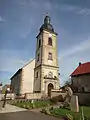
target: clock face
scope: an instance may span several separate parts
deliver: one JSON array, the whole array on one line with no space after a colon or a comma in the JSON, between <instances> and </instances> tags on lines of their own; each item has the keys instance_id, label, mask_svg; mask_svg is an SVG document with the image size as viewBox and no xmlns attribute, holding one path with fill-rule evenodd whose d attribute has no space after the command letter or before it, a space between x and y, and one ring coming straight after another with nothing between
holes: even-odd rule
<instances>
[{"instance_id":1,"label":"clock face","mask_svg":"<svg viewBox=\"0 0 90 120\"><path fill-rule=\"evenodd\" d=\"M52 34L49 33L49 37L52 37Z\"/></svg>"}]
</instances>

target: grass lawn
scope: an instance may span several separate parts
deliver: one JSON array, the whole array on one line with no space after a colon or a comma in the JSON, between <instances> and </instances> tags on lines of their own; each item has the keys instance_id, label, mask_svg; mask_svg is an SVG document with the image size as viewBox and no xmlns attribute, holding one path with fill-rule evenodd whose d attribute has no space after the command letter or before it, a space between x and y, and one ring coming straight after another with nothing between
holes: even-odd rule
<instances>
[{"instance_id":1,"label":"grass lawn","mask_svg":"<svg viewBox=\"0 0 90 120\"><path fill-rule=\"evenodd\" d=\"M46 107L51 104L53 104L48 100L46 101L34 101L34 103L29 102L25 102L25 101L13 103L13 105L20 107L27 108L28 109L33 108L37 108Z\"/></svg>"},{"instance_id":2,"label":"grass lawn","mask_svg":"<svg viewBox=\"0 0 90 120\"><path fill-rule=\"evenodd\" d=\"M36 108L44 108L42 107L47 108L45 107L49 106L53 104L51 101L47 100L43 101L34 101L34 103L33 103L26 101L28 102L23 101L21 102L17 102L12 105L14 105L25 108L29 109ZM81 113L81 107L80 108L79 113L77 113L73 112L66 108L55 108L50 110L51 115L53 115L59 117L66 116L64 115L69 114L73 116L74 120L80 120L81 115L82 111ZM89 120L90 120L90 107L84 106L82 106L83 107L84 117L85 115L88 119Z\"/></svg>"},{"instance_id":3,"label":"grass lawn","mask_svg":"<svg viewBox=\"0 0 90 120\"><path fill-rule=\"evenodd\" d=\"M75 120L80 120L81 114L81 106L80 109L79 113L77 113L73 112L68 109L62 108L56 108L50 112L52 113L50 114L57 116L63 116L67 114L69 114L73 116ZM82 106L83 108L84 116L85 116L90 120L90 107Z\"/></svg>"}]
</instances>

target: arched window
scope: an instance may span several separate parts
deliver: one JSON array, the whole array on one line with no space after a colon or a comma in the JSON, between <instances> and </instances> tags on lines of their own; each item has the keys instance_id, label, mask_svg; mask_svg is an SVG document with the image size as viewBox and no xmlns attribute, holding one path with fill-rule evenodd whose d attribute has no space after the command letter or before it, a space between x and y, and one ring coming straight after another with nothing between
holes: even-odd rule
<instances>
[{"instance_id":1,"label":"arched window","mask_svg":"<svg viewBox=\"0 0 90 120\"><path fill-rule=\"evenodd\" d=\"M50 36L48 39L48 45L52 46L52 38Z\"/></svg>"},{"instance_id":2,"label":"arched window","mask_svg":"<svg viewBox=\"0 0 90 120\"><path fill-rule=\"evenodd\" d=\"M49 52L48 55L48 60L52 60L52 53Z\"/></svg>"},{"instance_id":3,"label":"arched window","mask_svg":"<svg viewBox=\"0 0 90 120\"><path fill-rule=\"evenodd\" d=\"M50 78L53 78L53 73L50 71L48 74L49 79Z\"/></svg>"}]
</instances>

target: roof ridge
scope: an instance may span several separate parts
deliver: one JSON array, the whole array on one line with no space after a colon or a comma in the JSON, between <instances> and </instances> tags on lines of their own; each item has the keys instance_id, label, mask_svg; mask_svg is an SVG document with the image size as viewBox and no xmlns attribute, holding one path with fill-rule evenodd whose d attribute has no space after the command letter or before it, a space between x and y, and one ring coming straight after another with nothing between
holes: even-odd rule
<instances>
[{"instance_id":1,"label":"roof ridge","mask_svg":"<svg viewBox=\"0 0 90 120\"><path fill-rule=\"evenodd\" d=\"M10 79L11 79L20 71L26 66L34 60L35 60L35 58L31 60L26 64L22 67L18 69Z\"/></svg>"},{"instance_id":2,"label":"roof ridge","mask_svg":"<svg viewBox=\"0 0 90 120\"><path fill-rule=\"evenodd\" d=\"M70 76L72 76L77 75L90 73L90 62L85 62L87 63L83 63L76 68L72 73Z\"/></svg>"},{"instance_id":3,"label":"roof ridge","mask_svg":"<svg viewBox=\"0 0 90 120\"><path fill-rule=\"evenodd\" d=\"M34 58L28 62L24 65L22 65L24 66L20 68L22 69L23 68L36 59Z\"/></svg>"}]
</instances>

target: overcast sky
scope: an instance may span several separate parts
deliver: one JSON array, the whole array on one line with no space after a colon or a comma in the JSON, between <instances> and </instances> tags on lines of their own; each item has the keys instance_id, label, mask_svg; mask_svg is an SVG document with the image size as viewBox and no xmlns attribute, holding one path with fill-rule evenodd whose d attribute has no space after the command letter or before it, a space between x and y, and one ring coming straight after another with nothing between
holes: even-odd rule
<instances>
[{"instance_id":1,"label":"overcast sky","mask_svg":"<svg viewBox=\"0 0 90 120\"><path fill-rule=\"evenodd\" d=\"M58 56L60 71L60 82L62 86L66 80L68 80L69 76L78 65L80 61L82 63L90 61L90 0L0 0L0 82L6 83L10 83L10 78L18 69L24 65L29 61L35 57L36 37L39 32L39 27L43 24L43 20L47 12L50 15L52 24L53 25L55 30L58 34L57 38L58 42Z\"/></svg>"}]
</instances>

